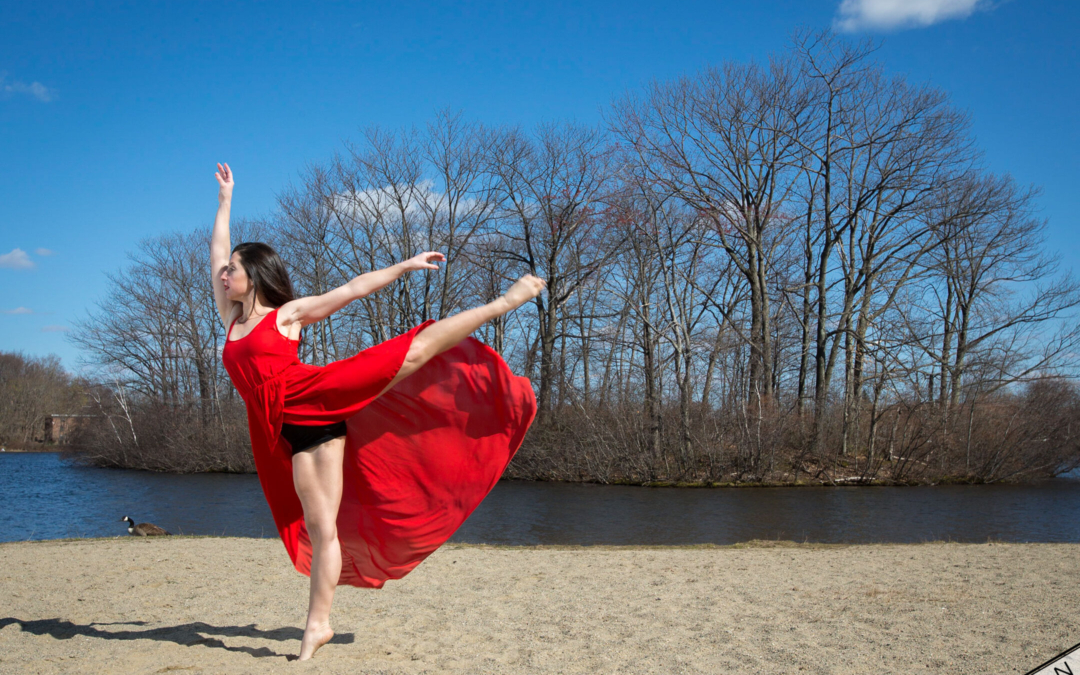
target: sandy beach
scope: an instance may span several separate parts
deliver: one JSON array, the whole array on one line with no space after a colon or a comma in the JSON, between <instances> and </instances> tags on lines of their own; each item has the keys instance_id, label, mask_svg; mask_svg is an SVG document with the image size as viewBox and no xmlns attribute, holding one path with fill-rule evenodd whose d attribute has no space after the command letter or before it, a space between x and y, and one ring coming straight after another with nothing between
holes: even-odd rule
<instances>
[{"instance_id":1,"label":"sandy beach","mask_svg":"<svg viewBox=\"0 0 1080 675\"><path fill-rule=\"evenodd\" d=\"M5 673L673 673L1023 673L1080 640L1080 544L955 544L829 546L759 542L731 547L683 548L522 548L446 545L408 576L380 590L339 588L333 614L337 636L309 662L296 662L309 580L293 571L279 540L199 537L127 538L0 543L0 672Z\"/></svg>"}]
</instances>

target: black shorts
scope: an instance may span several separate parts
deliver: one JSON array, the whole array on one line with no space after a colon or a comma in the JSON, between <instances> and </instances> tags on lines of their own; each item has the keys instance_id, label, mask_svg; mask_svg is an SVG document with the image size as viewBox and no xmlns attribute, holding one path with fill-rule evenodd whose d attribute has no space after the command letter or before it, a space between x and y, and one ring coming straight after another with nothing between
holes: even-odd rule
<instances>
[{"instance_id":1,"label":"black shorts","mask_svg":"<svg viewBox=\"0 0 1080 675\"><path fill-rule=\"evenodd\" d=\"M304 426L282 423L281 434L290 444L293 454L312 448L333 439L346 436L347 426L345 421L326 425Z\"/></svg>"}]
</instances>

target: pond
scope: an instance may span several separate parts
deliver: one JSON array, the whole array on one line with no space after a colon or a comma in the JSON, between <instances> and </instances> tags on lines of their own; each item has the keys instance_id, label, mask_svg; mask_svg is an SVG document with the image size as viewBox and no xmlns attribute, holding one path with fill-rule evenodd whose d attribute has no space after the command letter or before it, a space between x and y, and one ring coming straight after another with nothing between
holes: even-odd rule
<instances>
[{"instance_id":1,"label":"pond","mask_svg":"<svg viewBox=\"0 0 1080 675\"><path fill-rule=\"evenodd\" d=\"M1060 478L1035 484L966 486L751 488L665 488L501 481L450 541L519 545L552 544L730 544L759 538L836 543L952 541L1080 542L1080 478ZM256 475L212 474L183 475L72 466L55 453L4 453L0 455L0 495L6 508L0 510L0 541L78 537L127 536L122 516L159 525L174 533L264 537L278 536Z\"/></svg>"}]
</instances>

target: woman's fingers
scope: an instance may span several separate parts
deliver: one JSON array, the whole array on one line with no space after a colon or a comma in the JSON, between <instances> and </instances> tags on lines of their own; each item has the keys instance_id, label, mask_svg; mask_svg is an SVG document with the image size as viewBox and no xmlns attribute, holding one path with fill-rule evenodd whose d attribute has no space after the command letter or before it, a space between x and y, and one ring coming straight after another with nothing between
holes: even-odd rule
<instances>
[{"instance_id":1,"label":"woman's fingers","mask_svg":"<svg viewBox=\"0 0 1080 675\"><path fill-rule=\"evenodd\" d=\"M233 178L231 169L227 163L217 163L218 171L214 174L223 184L227 184L233 182Z\"/></svg>"},{"instance_id":2,"label":"woman's fingers","mask_svg":"<svg viewBox=\"0 0 1080 675\"><path fill-rule=\"evenodd\" d=\"M409 265L415 265L416 267L411 269L432 269L437 270L440 268L434 261L446 261L446 256L440 252L430 251L422 253L407 261Z\"/></svg>"}]
</instances>

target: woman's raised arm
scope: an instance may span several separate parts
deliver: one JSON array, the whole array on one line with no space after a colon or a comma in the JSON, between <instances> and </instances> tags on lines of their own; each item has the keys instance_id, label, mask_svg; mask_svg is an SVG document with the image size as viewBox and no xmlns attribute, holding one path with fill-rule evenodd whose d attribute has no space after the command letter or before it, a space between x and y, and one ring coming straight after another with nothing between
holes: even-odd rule
<instances>
[{"instance_id":1,"label":"woman's raised arm","mask_svg":"<svg viewBox=\"0 0 1080 675\"><path fill-rule=\"evenodd\" d=\"M227 330L235 304L226 297L222 276L223 271L227 267L231 252L229 225L232 192L234 185L233 175L227 163L223 165L219 163L215 176L219 184L219 204L211 240L210 253L211 272L215 299L221 319Z\"/></svg>"},{"instance_id":2,"label":"woman's raised arm","mask_svg":"<svg viewBox=\"0 0 1080 675\"><path fill-rule=\"evenodd\" d=\"M322 295L304 297L288 302L279 309L278 322L283 330L294 324L305 326L323 319L352 302L386 286L409 271L424 269L439 269L433 261L445 261L445 255L438 252L428 251L390 267L357 276L347 283Z\"/></svg>"}]
</instances>

